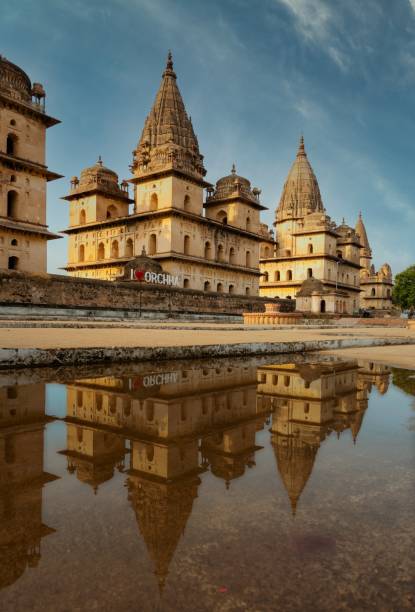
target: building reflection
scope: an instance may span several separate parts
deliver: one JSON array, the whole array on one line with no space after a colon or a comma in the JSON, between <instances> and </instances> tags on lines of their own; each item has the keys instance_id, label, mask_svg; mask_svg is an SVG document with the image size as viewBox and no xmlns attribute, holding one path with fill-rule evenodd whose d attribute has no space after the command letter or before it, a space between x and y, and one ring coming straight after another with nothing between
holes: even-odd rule
<instances>
[{"instance_id":1,"label":"building reflection","mask_svg":"<svg viewBox=\"0 0 415 612\"><path fill-rule=\"evenodd\" d=\"M372 386L376 386L380 393L385 393L389 385L390 370L386 366L365 362L345 361L343 362L324 362L300 364L288 364L258 368L258 406L272 411L271 440L279 473L289 498L293 514L295 514L300 497L311 475L319 448L324 440L333 432L338 437L348 429L355 444L362 425Z\"/></svg>"},{"instance_id":2,"label":"building reflection","mask_svg":"<svg viewBox=\"0 0 415 612\"><path fill-rule=\"evenodd\" d=\"M128 484L129 498L135 513L139 530L146 545L160 589L163 589L173 556L190 517L201 482L199 475L209 469L229 487L232 480L243 475L246 468L255 466L255 454L261 447L255 444L256 432L263 428L269 414L268 410L258 410L256 398L257 386L255 366L229 365L218 367L194 367L169 371L165 369L145 375L82 380L67 386L67 449L61 452L67 455L68 469L84 482L90 482L97 492L100 483L111 478L115 467L123 464L127 448L129 452Z\"/></svg>"},{"instance_id":3,"label":"building reflection","mask_svg":"<svg viewBox=\"0 0 415 612\"><path fill-rule=\"evenodd\" d=\"M41 557L41 539L55 531L42 522L42 501L43 485L58 478L44 471L44 432L46 423L50 420L45 414L45 385L40 384L0 386L0 589L13 584L25 571L27 567L36 567Z\"/></svg>"}]
</instances>

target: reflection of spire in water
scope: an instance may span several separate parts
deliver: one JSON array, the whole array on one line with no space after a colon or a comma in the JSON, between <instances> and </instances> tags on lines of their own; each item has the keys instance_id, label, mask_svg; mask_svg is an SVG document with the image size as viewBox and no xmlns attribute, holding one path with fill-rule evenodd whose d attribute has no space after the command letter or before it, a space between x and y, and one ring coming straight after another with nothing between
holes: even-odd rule
<instances>
[{"instance_id":1,"label":"reflection of spire in water","mask_svg":"<svg viewBox=\"0 0 415 612\"><path fill-rule=\"evenodd\" d=\"M318 444L313 445L305 442L298 438L290 436L273 435L272 439L272 443L279 473L289 497L293 514L295 516L298 501L305 487L313 469L315 459L319 446Z\"/></svg>"},{"instance_id":2,"label":"reflection of spire in water","mask_svg":"<svg viewBox=\"0 0 415 612\"><path fill-rule=\"evenodd\" d=\"M197 496L198 487L201 481L198 476L190 476L174 482L159 482L140 477L132 476L129 481L130 499L134 509L139 530L145 542L150 557L154 565L154 570L158 583L160 592L163 591L169 571L169 567L180 539L184 533L187 522L191 514L194 500Z\"/></svg>"}]
</instances>

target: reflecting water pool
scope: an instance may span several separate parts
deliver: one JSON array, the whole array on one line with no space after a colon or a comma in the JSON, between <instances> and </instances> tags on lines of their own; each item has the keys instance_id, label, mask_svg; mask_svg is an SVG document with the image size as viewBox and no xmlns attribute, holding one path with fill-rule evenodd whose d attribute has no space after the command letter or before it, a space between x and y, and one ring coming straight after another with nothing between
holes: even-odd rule
<instances>
[{"instance_id":1,"label":"reflecting water pool","mask_svg":"<svg viewBox=\"0 0 415 612\"><path fill-rule=\"evenodd\" d=\"M295 358L286 364L278 358L124 365L77 369L0 372L0 610L140 610L220 611L389 610L414 610L415 542L414 466L415 462L415 373L367 362Z\"/></svg>"}]
</instances>

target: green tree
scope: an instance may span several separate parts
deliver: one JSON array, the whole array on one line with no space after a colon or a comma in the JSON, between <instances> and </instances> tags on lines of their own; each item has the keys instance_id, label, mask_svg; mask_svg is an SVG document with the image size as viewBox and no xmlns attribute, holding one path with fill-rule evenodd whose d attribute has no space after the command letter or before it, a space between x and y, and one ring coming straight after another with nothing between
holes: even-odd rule
<instances>
[{"instance_id":1,"label":"green tree","mask_svg":"<svg viewBox=\"0 0 415 612\"><path fill-rule=\"evenodd\" d=\"M395 276L395 284L393 292L393 297L394 303L398 304L403 309L415 308L415 264Z\"/></svg>"}]
</instances>

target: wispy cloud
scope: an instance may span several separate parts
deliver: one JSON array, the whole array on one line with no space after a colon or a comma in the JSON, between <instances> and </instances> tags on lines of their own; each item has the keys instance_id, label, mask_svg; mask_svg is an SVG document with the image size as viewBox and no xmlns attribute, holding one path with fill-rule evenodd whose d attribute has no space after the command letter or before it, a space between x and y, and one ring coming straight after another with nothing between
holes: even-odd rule
<instances>
[{"instance_id":1,"label":"wispy cloud","mask_svg":"<svg viewBox=\"0 0 415 612\"><path fill-rule=\"evenodd\" d=\"M308 43L320 46L325 50L333 62L343 71L347 71L350 66L350 61L347 55L340 47L338 37L335 32L339 24L338 23L339 12L334 9L332 5L323 0L275 0L280 4L286 7L295 18L295 25L297 30Z\"/></svg>"},{"instance_id":2,"label":"wispy cloud","mask_svg":"<svg viewBox=\"0 0 415 612\"><path fill-rule=\"evenodd\" d=\"M415 13L415 0L409 0L409 3Z\"/></svg>"}]
</instances>

